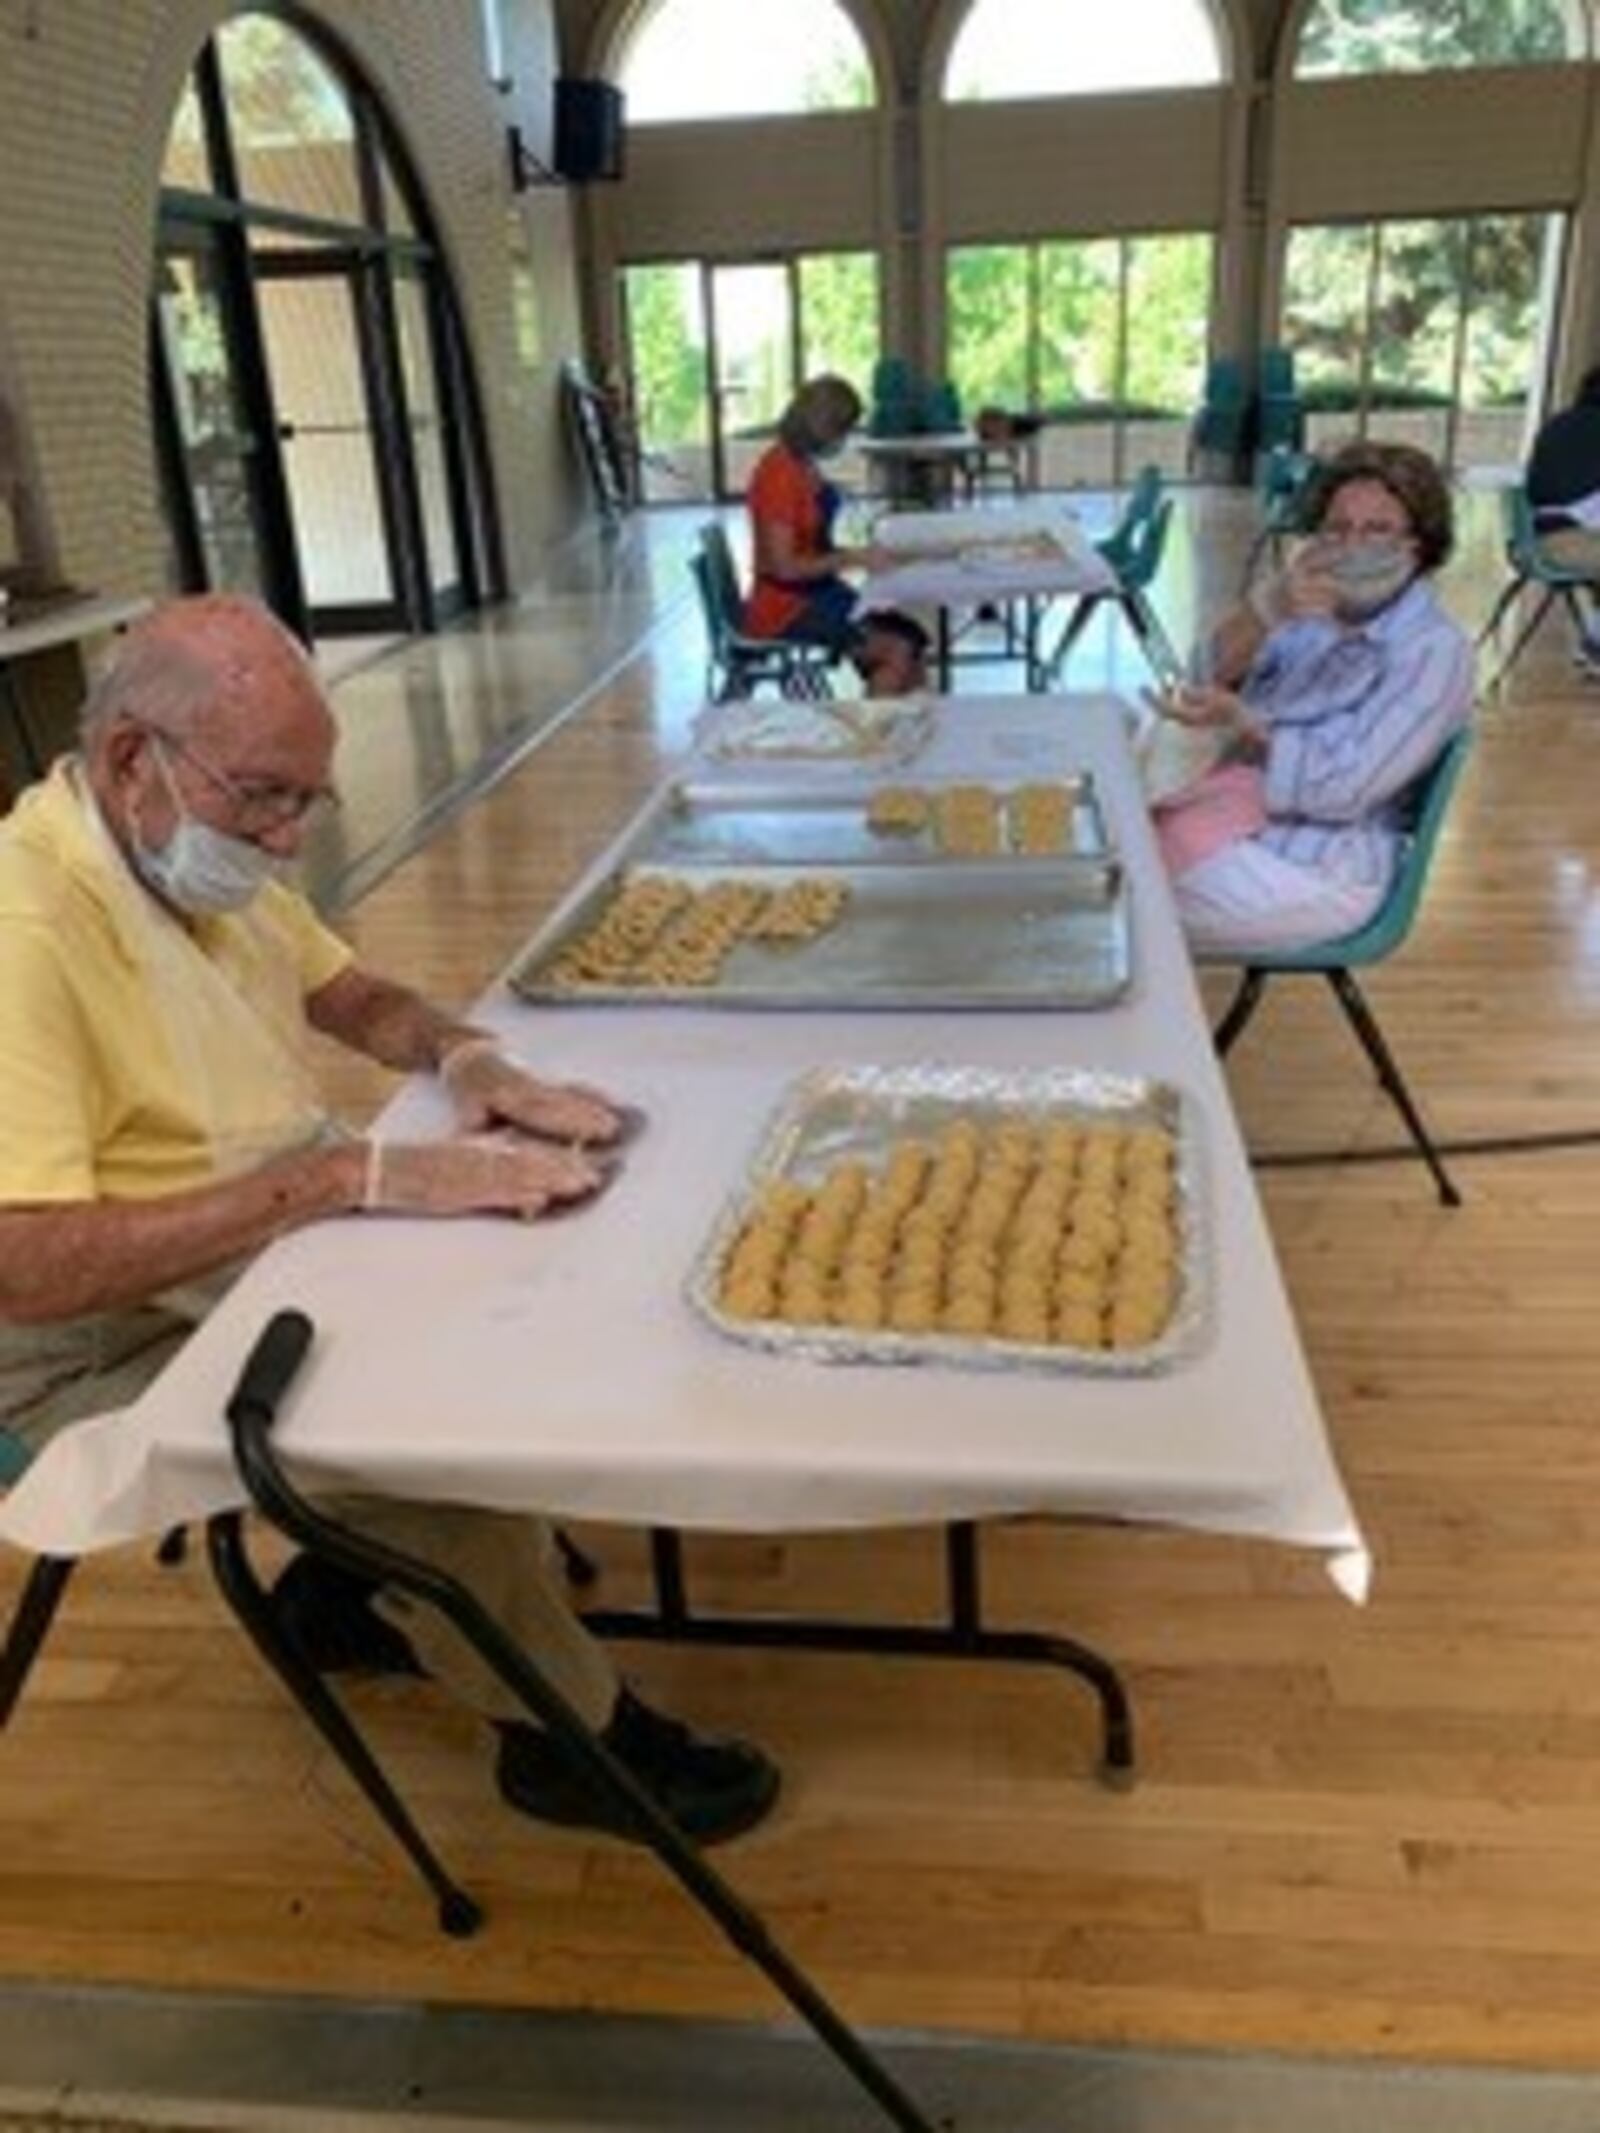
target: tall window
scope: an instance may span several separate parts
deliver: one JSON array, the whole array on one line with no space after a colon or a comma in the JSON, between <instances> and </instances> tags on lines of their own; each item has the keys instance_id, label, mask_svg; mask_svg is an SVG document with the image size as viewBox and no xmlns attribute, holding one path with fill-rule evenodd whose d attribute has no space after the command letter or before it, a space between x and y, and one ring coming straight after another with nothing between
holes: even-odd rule
<instances>
[{"instance_id":1,"label":"tall window","mask_svg":"<svg viewBox=\"0 0 1600 2133\"><path fill-rule=\"evenodd\" d=\"M627 266L622 281L629 382L641 450L640 489L647 502L738 496L801 377L828 370L851 377L866 400L881 342L878 261L868 253L819 253L747 262L691 261ZM848 478L861 472L848 453L839 471Z\"/></svg>"},{"instance_id":2,"label":"tall window","mask_svg":"<svg viewBox=\"0 0 1600 2133\"><path fill-rule=\"evenodd\" d=\"M953 45L946 73L945 96L952 100L1005 100L1213 83L1221 79L1222 65L1214 19L1205 0L1083 0L1077 5L1064 5L1062 0L975 0Z\"/></svg>"},{"instance_id":3,"label":"tall window","mask_svg":"<svg viewBox=\"0 0 1600 2133\"><path fill-rule=\"evenodd\" d=\"M871 62L852 21L835 0L784 0L752 9L750 0L658 0L628 42L617 75L627 97L630 123L687 120L870 107L877 99Z\"/></svg>"},{"instance_id":4,"label":"tall window","mask_svg":"<svg viewBox=\"0 0 1600 2133\"><path fill-rule=\"evenodd\" d=\"M1415 71L1582 58L1586 44L1579 7L1570 0L1318 0L1302 31L1295 71L1304 77L1385 71Z\"/></svg>"},{"instance_id":5,"label":"tall window","mask_svg":"<svg viewBox=\"0 0 1600 2133\"><path fill-rule=\"evenodd\" d=\"M1119 483L1129 471L1152 461L1174 476L1185 471L1188 424L1200 393L1208 340L1213 244L1209 233L1184 233L955 248L948 255L947 300L950 370L968 409L989 403L1041 413L1049 419L1042 440L1041 477L1046 485Z\"/></svg>"},{"instance_id":6,"label":"tall window","mask_svg":"<svg viewBox=\"0 0 1600 2133\"><path fill-rule=\"evenodd\" d=\"M1530 418L1541 398L1547 325L1555 307L1564 221L1556 215L1523 214L1300 227L1290 233L1283 338L1293 349L1313 447L1358 433L1413 441L1458 469L1515 465L1523 455Z\"/></svg>"},{"instance_id":7,"label":"tall window","mask_svg":"<svg viewBox=\"0 0 1600 2133\"><path fill-rule=\"evenodd\" d=\"M447 279L400 142L369 91L338 54L275 14L244 12L224 21L204 49L179 99L165 154L152 309L152 392L176 575L185 586L260 589L295 628L313 632L426 627L496 587L500 575L462 335Z\"/></svg>"}]
</instances>

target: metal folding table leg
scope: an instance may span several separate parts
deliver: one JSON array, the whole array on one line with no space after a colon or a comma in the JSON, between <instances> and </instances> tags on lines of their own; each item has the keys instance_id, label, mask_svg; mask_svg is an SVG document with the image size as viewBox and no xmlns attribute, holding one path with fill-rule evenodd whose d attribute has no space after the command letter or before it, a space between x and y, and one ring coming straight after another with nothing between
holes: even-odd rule
<instances>
[{"instance_id":1,"label":"metal folding table leg","mask_svg":"<svg viewBox=\"0 0 1600 2133\"><path fill-rule=\"evenodd\" d=\"M1126 1690L1114 1666L1099 1653L1069 1638L1038 1631L992 1629L982 1623L979 1584L978 1528L970 1522L955 1522L946 1527L948 1618L945 1623L892 1623L795 1616L700 1615L688 1600L681 1536L674 1528L654 1528L651 1536L656 1608L585 1610L583 1620L596 1635L641 1641L917 1657L996 1660L1057 1666L1077 1675L1095 1692L1101 1712L1101 1775L1111 1785L1130 1783L1135 1765L1132 1713Z\"/></svg>"}]
</instances>

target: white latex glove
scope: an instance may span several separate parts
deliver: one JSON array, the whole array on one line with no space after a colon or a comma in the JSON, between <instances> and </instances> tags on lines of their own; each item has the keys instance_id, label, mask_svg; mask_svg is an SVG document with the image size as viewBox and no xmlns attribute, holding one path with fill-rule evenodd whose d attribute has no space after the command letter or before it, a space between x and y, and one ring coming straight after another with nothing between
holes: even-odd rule
<instances>
[{"instance_id":1,"label":"white latex glove","mask_svg":"<svg viewBox=\"0 0 1600 2133\"><path fill-rule=\"evenodd\" d=\"M498 1212L531 1220L550 1209L595 1195L607 1180L610 1172L579 1154L509 1140L466 1138L423 1143L368 1141L363 1205L369 1211L435 1216Z\"/></svg>"},{"instance_id":2,"label":"white latex glove","mask_svg":"<svg viewBox=\"0 0 1600 2133\"><path fill-rule=\"evenodd\" d=\"M486 1036L469 1039L446 1052L439 1071L464 1132L473 1133L493 1125L508 1125L530 1134L576 1143L606 1143L618 1139L624 1122L618 1109L602 1093L578 1084L559 1084L539 1080L506 1055L494 1039Z\"/></svg>"}]
</instances>

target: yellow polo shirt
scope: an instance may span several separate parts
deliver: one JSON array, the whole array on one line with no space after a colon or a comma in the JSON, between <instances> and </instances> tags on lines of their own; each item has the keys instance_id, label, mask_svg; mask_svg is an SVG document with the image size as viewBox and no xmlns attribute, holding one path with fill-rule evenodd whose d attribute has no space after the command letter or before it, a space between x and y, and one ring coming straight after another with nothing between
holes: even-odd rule
<instances>
[{"instance_id":1,"label":"yellow polo shirt","mask_svg":"<svg viewBox=\"0 0 1600 2133\"><path fill-rule=\"evenodd\" d=\"M72 763L63 761L0 822L0 1203L153 1197L207 1183L218 1174L219 1115L228 1148L269 1147L298 1100L286 1088L313 1089L304 1002L351 961L351 951L322 925L302 896L270 882L243 911L178 923L142 887L85 804Z\"/></svg>"}]
</instances>

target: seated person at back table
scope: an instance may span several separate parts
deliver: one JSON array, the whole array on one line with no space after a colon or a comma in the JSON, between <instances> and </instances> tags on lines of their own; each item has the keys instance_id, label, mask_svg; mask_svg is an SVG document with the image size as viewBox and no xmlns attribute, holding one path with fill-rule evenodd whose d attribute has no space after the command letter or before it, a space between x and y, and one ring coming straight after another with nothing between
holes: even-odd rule
<instances>
[{"instance_id":1,"label":"seated person at back table","mask_svg":"<svg viewBox=\"0 0 1600 2133\"><path fill-rule=\"evenodd\" d=\"M1409 445L1350 444L1314 471L1306 497L1307 538L1284 569L1253 585L1247 600L1221 620L1200 658L1212 680L1178 689L1161 709L1189 727L1210 729L1220 752L1219 765L1155 807L1155 824L1185 931L1193 948L1218 954L1289 950L1340 937L1368 923L1387 896L1405 835L1405 796L1470 716L1474 664L1469 639L1439 604L1429 579L1450 554L1454 532L1449 491L1434 461Z\"/></svg>"},{"instance_id":2,"label":"seated person at back table","mask_svg":"<svg viewBox=\"0 0 1600 2133\"><path fill-rule=\"evenodd\" d=\"M24 794L0 832L0 1324L0 1421L36 1449L66 1424L125 1406L155 1377L248 1254L314 1219L360 1214L533 1216L596 1191L622 1115L597 1091L538 1080L488 1035L359 965L278 873L300 851L307 815L326 797L336 729L313 669L298 644L262 606L232 595L169 602L130 632L84 708L81 751ZM467 1585L684 1829L704 1842L738 1833L765 1814L778 1788L774 1766L745 1744L701 1740L633 1698L570 1609L539 1518L450 1505L341 1497L335 1511L360 1533L431 1562ZM431 1610L299 1555L273 1589L278 1621L313 1665L427 1672L497 1728L499 1789L511 1805L548 1820L615 1828L611 1813L458 1633ZM329 1120L312 1079L312 1029L400 1071L439 1073L457 1114L458 1137L425 1144L353 1138Z\"/></svg>"},{"instance_id":3,"label":"seated person at back table","mask_svg":"<svg viewBox=\"0 0 1600 2133\"><path fill-rule=\"evenodd\" d=\"M833 530L841 500L839 489L824 477L819 462L838 452L862 415L862 400L847 379L825 373L804 383L779 421L777 438L757 463L746 490L754 558L754 585L742 619L749 635L825 645L838 656L850 656L875 695L904 694L923 685L922 660L928 637L919 624L920 649L895 610L860 613L857 594L842 572L886 568L889 559L875 548L840 547L834 543Z\"/></svg>"},{"instance_id":4,"label":"seated person at back table","mask_svg":"<svg viewBox=\"0 0 1600 2133\"><path fill-rule=\"evenodd\" d=\"M1588 575L1592 598L1600 603L1600 365L1585 373L1572 405L1549 418L1537 432L1525 475L1525 486L1541 553L1555 566ZM1586 667L1600 674L1600 621L1591 615L1579 656Z\"/></svg>"}]
</instances>

